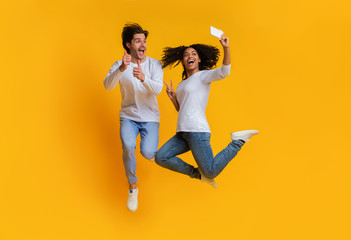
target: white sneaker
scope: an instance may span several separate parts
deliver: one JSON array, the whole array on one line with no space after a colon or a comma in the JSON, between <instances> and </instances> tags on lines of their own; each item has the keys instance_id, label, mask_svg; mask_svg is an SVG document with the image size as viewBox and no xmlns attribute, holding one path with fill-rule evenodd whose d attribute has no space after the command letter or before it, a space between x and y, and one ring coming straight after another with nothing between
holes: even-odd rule
<instances>
[{"instance_id":1,"label":"white sneaker","mask_svg":"<svg viewBox=\"0 0 351 240\"><path fill-rule=\"evenodd\" d=\"M201 181L210 185L214 187L215 188L217 188L217 185L214 179L212 179L205 177L201 171L199 169L199 171L201 175L201 179L200 179Z\"/></svg>"},{"instance_id":2,"label":"white sneaker","mask_svg":"<svg viewBox=\"0 0 351 240\"><path fill-rule=\"evenodd\" d=\"M152 162L156 161L155 160L155 157L154 157L150 159L147 159Z\"/></svg>"},{"instance_id":3,"label":"white sneaker","mask_svg":"<svg viewBox=\"0 0 351 240\"><path fill-rule=\"evenodd\" d=\"M138 206L138 190L137 188L135 189L130 189L129 191L127 203L127 207L131 212L135 212L137 210Z\"/></svg>"},{"instance_id":4,"label":"white sneaker","mask_svg":"<svg viewBox=\"0 0 351 240\"><path fill-rule=\"evenodd\" d=\"M252 136L253 136L259 133L259 131L255 130L245 130L243 131L235 132L231 134L232 141L233 140L243 140L244 142L248 142Z\"/></svg>"}]
</instances>

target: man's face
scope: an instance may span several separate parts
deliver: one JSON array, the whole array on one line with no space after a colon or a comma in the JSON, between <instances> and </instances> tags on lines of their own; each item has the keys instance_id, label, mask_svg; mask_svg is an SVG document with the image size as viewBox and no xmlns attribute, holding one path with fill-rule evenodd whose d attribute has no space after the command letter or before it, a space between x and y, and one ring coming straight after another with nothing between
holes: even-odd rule
<instances>
[{"instance_id":1,"label":"man's face","mask_svg":"<svg viewBox=\"0 0 351 240\"><path fill-rule=\"evenodd\" d=\"M139 34L134 34L133 38L129 44L127 41L127 46L130 50L130 54L132 57L133 58L141 60L145 60L143 59L147 56L145 54L147 46L146 41L145 35L142 33L137 33Z\"/></svg>"}]
</instances>

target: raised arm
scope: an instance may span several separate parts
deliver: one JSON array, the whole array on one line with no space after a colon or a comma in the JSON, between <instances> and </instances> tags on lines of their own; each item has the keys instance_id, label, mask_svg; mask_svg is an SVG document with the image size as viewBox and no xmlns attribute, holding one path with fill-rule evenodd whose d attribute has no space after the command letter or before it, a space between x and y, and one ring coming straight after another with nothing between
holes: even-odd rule
<instances>
[{"instance_id":1,"label":"raised arm","mask_svg":"<svg viewBox=\"0 0 351 240\"><path fill-rule=\"evenodd\" d=\"M107 75L103 81L105 89L110 90L114 89L118 82L123 71L126 70L127 66L130 64L131 60L131 56L125 51L122 59L122 63L120 66L117 61L114 64L111 68Z\"/></svg>"},{"instance_id":2,"label":"raised arm","mask_svg":"<svg viewBox=\"0 0 351 240\"><path fill-rule=\"evenodd\" d=\"M206 71L203 81L208 84L215 81L221 80L225 78L230 74L231 62L230 52L229 43L229 38L224 34L222 34L220 41L221 44L223 48L224 55L222 67L212 70L210 70Z\"/></svg>"},{"instance_id":3,"label":"raised arm","mask_svg":"<svg viewBox=\"0 0 351 240\"><path fill-rule=\"evenodd\" d=\"M171 79L171 83L170 87L164 80L164 82L166 85L167 86L166 91L168 96L172 102L175 107L176 110L179 111L179 104L176 97L176 93L173 88L173 83Z\"/></svg>"},{"instance_id":4,"label":"raised arm","mask_svg":"<svg viewBox=\"0 0 351 240\"><path fill-rule=\"evenodd\" d=\"M231 63L230 51L229 46L229 38L223 33L220 40L224 52L223 65L230 65Z\"/></svg>"}]
</instances>

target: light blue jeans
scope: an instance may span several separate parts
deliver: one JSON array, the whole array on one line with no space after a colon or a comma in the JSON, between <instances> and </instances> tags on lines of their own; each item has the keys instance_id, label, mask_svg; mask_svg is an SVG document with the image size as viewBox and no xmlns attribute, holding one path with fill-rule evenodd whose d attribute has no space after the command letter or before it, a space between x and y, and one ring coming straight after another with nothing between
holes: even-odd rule
<instances>
[{"instance_id":1,"label":"light blue jeans","mask_svg":"<svg viewBox=\"0 0 351 240\"><path fill-rule=\"evenodd\" d=\"M142 156L148 159L152 159L155 155L157 151L158 147L159 135L159 122L139 122L124 118L120 117L120 135L122 144L123 152L123 161L125 169L126 174L129 184L135 184L138 180L136 173L136 161L135 154L136 142L136 138L140 132L141 143L140 141L140 148Z\"/></svg>"},{"instance_id":2,"label":"light blue jeans","mask_svg":"<svg viewBox=\"0 0 351 240\"><path fill-rule=\"evenodd\" d=\"M236 155L243 145L245 143L240 140L234 140L225 148L214 157L210 143L210 139L211 133L205 132L177 132L176 135L166 142L159 150L156 155L156 163L163 167L189 176L192 178L200 179L200 175L199 170L203 173L205 177L213 179L220 174L227 165ZM185 162L176 156L189 151L190 149L199 168L197 168Z\"/></svg>"}]
</instances>

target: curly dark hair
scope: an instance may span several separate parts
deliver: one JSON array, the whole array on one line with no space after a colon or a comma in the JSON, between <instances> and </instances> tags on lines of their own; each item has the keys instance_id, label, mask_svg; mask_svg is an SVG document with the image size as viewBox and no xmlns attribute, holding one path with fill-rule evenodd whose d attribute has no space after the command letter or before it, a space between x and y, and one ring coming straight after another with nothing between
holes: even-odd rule
<instances>
[{"instance_id":1,"label":"curly dark hair","mask_svg":"<svg viewBox=\"0 0 351 240\"><path fill-rule=\"evenodd\" d=\"M164 68L168 66L172 67L176 67L180 63L182 63L184 51L188 48L194 48L197 52L201 61L199 64L199 70L206 70L213 69L216 65L218 61L220 53L219 49L213 46L202 44L193 44L189 46L181 46L173 48L169 47L164 48L161 61L162 63L162 67ZM183 68L184 70L182 74L182 78L183 80L187 78L187 74L186 73L184 65Z\"/></svg>"},{"instance_id":2,"label":"curly dark hair","mask_svg":"<svg viewBox=\"0 0 351 240\"><path fill-rule=\"evenodd\" d=\"M130 50L127 46L126 43L129 42L130 44L134 36L134 34L138 34L140 33L145 35L145 37L146 39L149 33L147 30L143 30L141 26L139 24L135 23L126 23L124 27L122 32L122 36L123 46L126 51L130 54Z\"/></svg>"}]
</instances>

